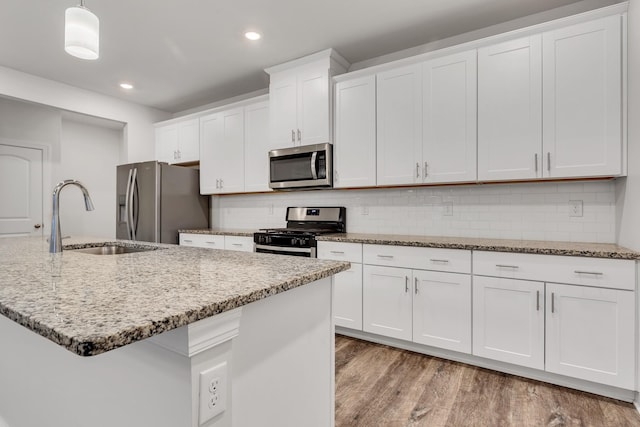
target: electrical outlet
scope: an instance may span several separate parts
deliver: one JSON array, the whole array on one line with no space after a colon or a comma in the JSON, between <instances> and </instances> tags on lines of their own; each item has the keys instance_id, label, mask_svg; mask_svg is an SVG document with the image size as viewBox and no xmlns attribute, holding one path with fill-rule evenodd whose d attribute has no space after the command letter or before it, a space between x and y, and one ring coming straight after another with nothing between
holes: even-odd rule
<instances>
[{"instance_id":1,"label":"electrical outlet","mask_svg":"<svg viewBox=\"0 0 640 427\"><path fill-rule=\"evenodd\" d=\"M443 215L446 216L453 216L453 202L444 202L443 205Z\"/></svg>"},{"instance_id":2,"label":"electrical outlet","mask_svg":"<svg viewBox=\"0 0 640 427\"><path fill-rule=\"evenodd\" d=\"M199 425L202 425L221 413L226 410L226 402L227 398L226 394L227 374L227 362L222 363L205 371L200 372L199 381L200 394L199 395Z\"/></svg>"},{"instance_id":3,"label":"electrical outlet","mask_svg":"<svg viewBox=\"0 0 640 427\"><path fill-rule=\"evenodd\" d=\"M572 217L582 217L583 215L583 201L581 200L570 200L569 203L569 216Z\"/></svg>"},{"instance_id":4,"label":"electrical outlet","mask_svg":"<svg viewBox=\"0 0 640 427\"><path fill-rule=\"evenodd\" d=\"M364 215L369 215L369 207L367 206L362 206L361 210L361 214Z\"/></svg>"}]
</instances>

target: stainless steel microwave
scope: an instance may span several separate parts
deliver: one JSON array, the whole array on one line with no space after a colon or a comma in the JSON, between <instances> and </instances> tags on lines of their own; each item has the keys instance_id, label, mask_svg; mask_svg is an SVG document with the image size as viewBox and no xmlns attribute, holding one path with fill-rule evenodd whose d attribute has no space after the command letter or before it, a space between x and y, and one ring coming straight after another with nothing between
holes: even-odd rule
<instances>
[{"instance_id":1,"label":"stainless steel microwave","mask_svg":"<svg viewBox=\"0 0 640 427\"><path fill-rule=\"evenodd\" d=\"M319 144L272 150L269 153L270 171L270 189L282 189L332 187L332 144L328 143Z\"/></svg>"}]
</instances>

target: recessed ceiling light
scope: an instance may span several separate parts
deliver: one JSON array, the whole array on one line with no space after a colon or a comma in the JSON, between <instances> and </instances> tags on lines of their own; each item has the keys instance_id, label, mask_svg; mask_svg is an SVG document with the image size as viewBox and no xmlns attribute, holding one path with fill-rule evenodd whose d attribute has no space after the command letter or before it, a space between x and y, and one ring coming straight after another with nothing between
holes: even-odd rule
<instances>
[{"instance_id":1,"label":"recessed ceiling light","mask_svg":"<svg viewBox=\"0 0 640 427\"><path fill-rule=\"evenodd\" d=\"M121 82L120 87L127 90L133 89L133 85L128 83L122 83Z\"/></svg>"},{"instance_id":2,"label":"recessed ceiling light","mask_svg":"<svg viewBox=\"0 0 640 427\"><path fill-rule=\"evenodd\" d=\"M254 41L258 40L262 37L261 34L253 31L249 31L245 33L245 37L250 40Z\"/></svg>"}]
</instances>

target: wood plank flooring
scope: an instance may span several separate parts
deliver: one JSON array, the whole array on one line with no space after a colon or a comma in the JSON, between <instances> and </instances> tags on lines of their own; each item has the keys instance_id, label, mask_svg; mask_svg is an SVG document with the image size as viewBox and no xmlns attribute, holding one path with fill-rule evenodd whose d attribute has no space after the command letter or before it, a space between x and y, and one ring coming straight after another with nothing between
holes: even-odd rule
<instances>
[{"instance_id":1,"label":"wood plank flooring","mask_svg":"<svg viewBox=\"0 0 640 427\"><path fill-rule=\"evenodd\" d=\"M343 336L336 334L336 427L403 427L427 426L431 427L492 426L538 426L561 427L566 426L631 427L640 426L640 415L632 404L519 377Z\"/></svg>"}]
</instances>

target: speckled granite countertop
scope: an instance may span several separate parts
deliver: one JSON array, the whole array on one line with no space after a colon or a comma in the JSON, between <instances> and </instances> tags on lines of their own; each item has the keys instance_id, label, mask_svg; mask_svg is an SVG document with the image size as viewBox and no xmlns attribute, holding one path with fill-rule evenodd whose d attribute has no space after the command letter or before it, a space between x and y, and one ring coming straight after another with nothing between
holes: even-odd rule
<instances>
[{"instance_id":1,"label":"speckled granite countertop","mask_svg":"<svg viewBox=\"0 0 640 427\"><path fill-rule=\"evenodd\" d=\"M334 234L318 236L317 240L340 242L423 247L507 252L537 254L575 256L633 260L640 259L640 253L614 244L522 240L492 239L436 236L418 236L344 233L346 234Z\"/></svg>"},{"instance_id":2,"label":"speckled granite countertop","mask_svg":"<svg viewBox=\"0 0 640 427\"><path fill-rule=\"evenodd\" d=\"M152 244L137 244L159 248L153 251L100 256L66 250L59 256L51 256L44 238L0 238L0 314L5 316L79 355L86 356L96 355L247 304L346 270L350 263L296 257ZM81 247L101 239L77 239L64 242L66 248L70 246ZM119 241L123 245L135 245L135 242Z\"/></svg>"},{"instance_id":3,"label":"speckled granite countertop","mask_svg":"<svg viewBox=\"0 0 640 427\"><path fill-rule=\"evenodd\" d=\"M209 229L181 229L177 231L180 233L201 234L218 235L241 236L252 237L257 230L241 229L229 229L211 228Z\"/></svg>"}]
</instances>

